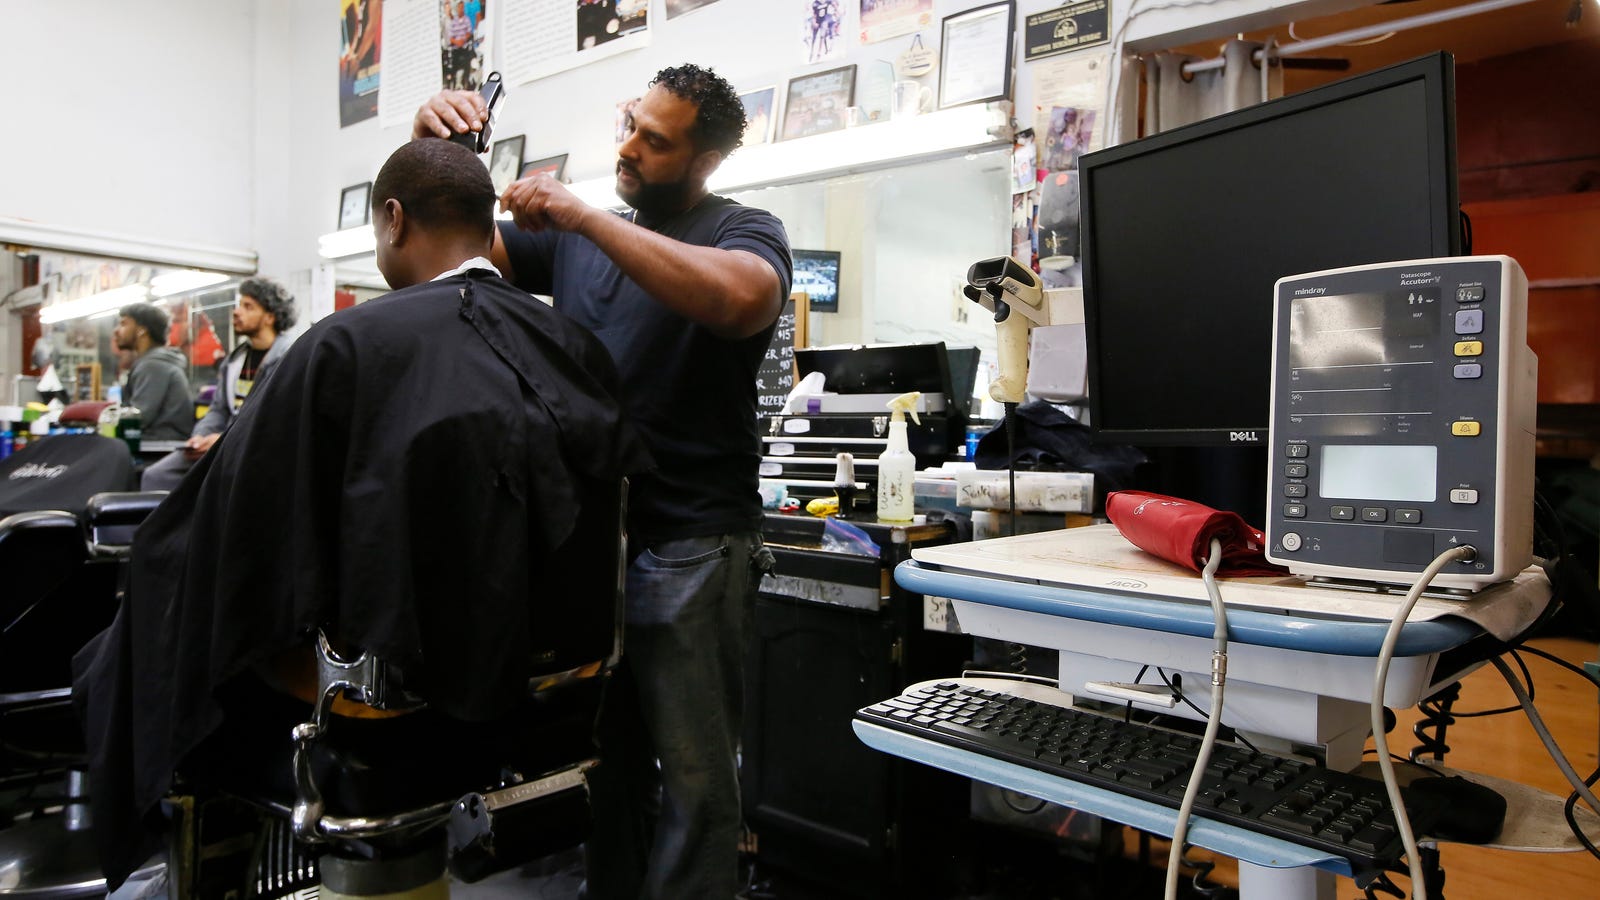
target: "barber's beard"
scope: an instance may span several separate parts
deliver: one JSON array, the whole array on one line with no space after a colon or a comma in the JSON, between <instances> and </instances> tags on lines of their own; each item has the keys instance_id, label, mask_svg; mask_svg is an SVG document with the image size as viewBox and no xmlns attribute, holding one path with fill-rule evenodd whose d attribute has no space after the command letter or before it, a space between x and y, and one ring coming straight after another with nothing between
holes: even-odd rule
<instances>
[{"instance_id":1,"label":"barber's beard","mask_svg":"<svg viewBox=\"0 0 1600 900\"><path fill-rule=\"evenodd\" d=\"M645 218L657 218L678 212L688 205L692 185L687 177L672 182L649 182L635 169L629 168L625 170L639 183L637 187L625 193L619 189L618 195ZM619 172L624 169L619 162Z\"/></svg>"}]
</instances>

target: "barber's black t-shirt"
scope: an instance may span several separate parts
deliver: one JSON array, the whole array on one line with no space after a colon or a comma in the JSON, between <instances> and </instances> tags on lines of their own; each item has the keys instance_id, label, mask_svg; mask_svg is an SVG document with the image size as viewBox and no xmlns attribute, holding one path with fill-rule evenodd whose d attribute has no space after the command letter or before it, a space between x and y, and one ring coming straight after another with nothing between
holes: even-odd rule
<instances>
[{"instance_id":1,"label":"barber's black t-shirt","mask_svg":"<svg viewBox=\"0 0 1600 900\"><path fill-rule=\"evenodd\" d=\"M740 340L723 339L663 306L627 277L590 240L574 234L549 231L530 234L505 221L499 225L517 287L554 297L554 307L594 333L608 349L619 371L624 404L658 464L656 472L636 479L630 503L631 533L643 542L759 528L758 473L760 444L756 416L756 373L774 328L770 324L756 335ZM773 265L785 298L791 287L792 263L787 235L780 221L768 212L709 195L693 208L653 227L656 232L687 244L750 251Z\"/></svg>"}]
</instances>

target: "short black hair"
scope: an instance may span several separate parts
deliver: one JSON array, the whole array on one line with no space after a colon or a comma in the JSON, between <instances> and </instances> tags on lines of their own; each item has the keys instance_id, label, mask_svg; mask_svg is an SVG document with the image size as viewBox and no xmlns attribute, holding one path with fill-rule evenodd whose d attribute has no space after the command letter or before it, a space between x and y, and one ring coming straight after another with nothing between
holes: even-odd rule
<instances>
[{"instance_id":1,"label":"short black hair","mask_svg":"<svg viewBox=\"0 0 1600 900\"><path fill-rule=\"evenodd\" d=\"M711 70L687 63L680 66L665 68L659 71L649 86L662 86L676 96L696 104L698 109L691 135L698 150L714 149L726 156L741 146L746 123L744 106L731 84Z\"/></svg>"},{"instance_id":2,"label":"short black hair","mask_svg":"<svg viewBox=\"0 0 1600 900\"><path fill-rule=\"evenodd\" d=\"M372 208L380 210L389 199L398 200L406 216L421 226L431 229L450 229L471 232L477 239L492 240L496 194L486 166L468 149L451 141L437 138L426 138L403 143L385 162L372 185Z\"/></svg>"},{"instance_id":3,"label":"short black hair","mask_svg":"<svg viewBox=\"0 0 1600 900\"><path fill-rule=\"evenodd\" d=\"M250 278L239 284L238 293L243 296L250 296L268 313L274 316L274 330L280 334L292 328L296 320L296 310L293 297L282 284L268 278Z\"/></svg>"},{"instance_id":4,"label":"short black hair","mask_svg":"<svg viewBox=\"0 0 1600 900\"><path fill-rule=\"evenodd\" d=\"M127 317L148 332L153 344L158 346L167 344L170 317L166 310L150 302L140 301L123 306L119 311L119 317Z\"/></svg>"}]
</instances>

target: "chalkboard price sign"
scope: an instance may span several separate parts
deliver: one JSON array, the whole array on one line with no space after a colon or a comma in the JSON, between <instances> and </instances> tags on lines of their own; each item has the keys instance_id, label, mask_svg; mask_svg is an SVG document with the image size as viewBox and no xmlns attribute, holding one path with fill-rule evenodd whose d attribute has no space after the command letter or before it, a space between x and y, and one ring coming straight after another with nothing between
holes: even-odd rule
<instances>
[{"instance_id":1,"label":"chalkboard price sign","mask_svg":"<svg viewBox=\"0 0 1600 900\"><path fill-rule=\"evenodd\" d=\"M795 382L794 355L797 325L796 302L792 297L785 304L756 376L758 418L764 423L773 416L779 414Z\"/></svg>"}]
</instances>

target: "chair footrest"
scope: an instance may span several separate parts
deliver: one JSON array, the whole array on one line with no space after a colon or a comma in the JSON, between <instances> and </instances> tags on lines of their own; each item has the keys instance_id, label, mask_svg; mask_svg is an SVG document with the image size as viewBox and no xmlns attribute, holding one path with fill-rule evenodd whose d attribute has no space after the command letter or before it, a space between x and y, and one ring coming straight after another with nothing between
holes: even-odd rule
<instances>
[{"instance_id":1,"label":"chair footrest","mask_svg":"<svg viewBox=\"0 0 1600 900\"><path fill-rule=\"evenodd\" d=\"M587 838L590 824L589 798L586 773L597 761L587 760L532 781L481 794L466 795L452 809L447 829L451 870L457 879L469 883L578 844Z\"/></svg>"}]
</instances>

